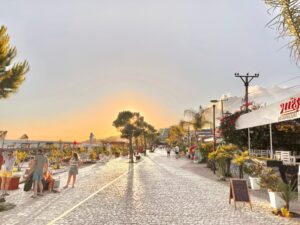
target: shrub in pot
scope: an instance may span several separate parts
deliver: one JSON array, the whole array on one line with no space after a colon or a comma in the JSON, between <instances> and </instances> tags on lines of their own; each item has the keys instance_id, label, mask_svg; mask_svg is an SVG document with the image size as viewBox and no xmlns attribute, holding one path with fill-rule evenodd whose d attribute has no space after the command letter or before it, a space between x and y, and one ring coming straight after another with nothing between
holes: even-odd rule
<instances>
[{"instance_id":1,"label":"shrub in pot","mask_svg":"<svg viewBox=\"0 0 300 225\"><path fill-rule=\"evenodd\" d=\"M244 166L246 161L249 160L249 152L247 151L238 151L234 156L233 160L232 161L239 166L239 178L242 179L243 177Z\"/></svg>"},{"instance_id":2,"label":"shrub in pot","mask_svg":"<svg viewBox=\"0 0 300 225\"><path fill-rule=\"evenodd\" d=\"M281 198L280 183L281 182L277 174L270 168L264 168L262 171L262 173L260 175L261 180L260 181L261 187L269 189L268 190L269 197L270 199L270 203L272 207L276 209L280 209L284 207L285 203L283 199Z\"/></svg>"},{"instance_id":3,"label":"shrub in pot","mask_svg":"<svg viewBox=\"0 0 300 225\"><path fill-rule=\"evenodd\" d=\"M200 153L202 157L201 163L202 162L207 162L209 153L211 153L213 150L213 144L211 143L204 143L200 144L198 148L199 148Z\"/></svg>"},{"instance_id":4,"label":"shrub in pot","mask_svg":"<svg viewBox=\"0 0 300 225\"><path fill-rule=\"evenodd\" d=\"M296 186L296 182L289 181L288 183L280 182L279 185L279 192L280 190L279 196L284 200L285 204L285 209L289 212L290 201L291 201L297 198Z\"/></svg>"},{"instance_id":5,"label":"shrub in pot","mask_svg":"<svg viewBox=\"0 0 300 225\"><path fill-rule=\"evenodd\" d=\"M261 164L257 162L251 162L250 164L244 165L243 169L245 173L249 175L250 185L252 190L260 190L260 180L261 180L260 176L262 172L263 168L262 164Z\"/></svg>"},{"instance_id":6,"label":"shrub in pot","mask_svg":"<svg viewBox=\"0 0 300 225\"><path fill-rule=\"evenodd\" d=\"M230 171L227 171L228 166L228 160L230 161L233 157L237 150L237 146L229 144L230 145L225 145L219 146L217 150L210 153L209 152L208 159L212 161L216 164L218 172L218 176L219 175L221 180L225 180L225 177L230 175Z\"/></svg>"}]
</instances>

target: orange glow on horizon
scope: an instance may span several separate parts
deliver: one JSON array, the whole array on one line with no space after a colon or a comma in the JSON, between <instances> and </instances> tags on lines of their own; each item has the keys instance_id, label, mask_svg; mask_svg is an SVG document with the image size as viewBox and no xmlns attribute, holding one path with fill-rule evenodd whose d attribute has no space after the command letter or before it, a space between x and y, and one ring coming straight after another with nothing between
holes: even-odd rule
<instances>
[{"instance_id":1,"label":"orange glow on horizon","mask_svg":"<svg viewBox=\"0 0 300 225\"><path fill-rule=\"evenodd\" d=\"M128 110L141 113L145 118L146 121L155 126L156 129L167 127L179 120L178 117L171 110L160 104L156 101L140 93L123 92L121 93L117 93L102 100L96 101L85 108L81 108L71 113L66 113L58 116L54 115L50 118L24 121L15 121L13 122L3 121L2 126L8 130L8 139L18 139L22 134L26 133L31 140L60 140L71 141L75 140L79 141L88 140L90 131L94 133L96 138L102 138L119 135L118 131L112 125L112 123L115 119L120 111Z\"/></svg>"}]
</instances>

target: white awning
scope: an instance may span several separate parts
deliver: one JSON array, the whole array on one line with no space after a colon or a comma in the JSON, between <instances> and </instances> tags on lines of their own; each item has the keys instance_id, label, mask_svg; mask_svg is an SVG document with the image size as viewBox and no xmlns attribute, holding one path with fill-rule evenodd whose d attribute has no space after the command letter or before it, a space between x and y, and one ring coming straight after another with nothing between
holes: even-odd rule
<instances>
[{"instance_id":1,"label":"white awning","mask_svg":"<svg viewBox=\"0 0 300 225\"><path fill-rule=\"evenodd\" d=\"M300 118L300 93L290 97L278 102L272 104L264 108L259 109L254 111L240 116L236 122L236 129L242 129L260 126L270 124L277 123L282 121L286 121L295 119Z\"/></svg>"}]
</instances>

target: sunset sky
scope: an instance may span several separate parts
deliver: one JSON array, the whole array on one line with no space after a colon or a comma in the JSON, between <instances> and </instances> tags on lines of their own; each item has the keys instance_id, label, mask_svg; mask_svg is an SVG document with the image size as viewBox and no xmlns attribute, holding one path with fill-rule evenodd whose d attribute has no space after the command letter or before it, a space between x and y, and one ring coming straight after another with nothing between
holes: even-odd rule
<instances>
[{"instance_id":1,"label":"sunset sky","mask_svg":"<svg viewBox=\"0 0 300 225\"><path fill-rule=\"evenodd\" d=\"M178 122L186 108L198 109L199 105L208 106L210 99L219 98L223 94L242 95L244 91L241 81L233 77L235 72L246 73L260 73L260 77L253 84L269 87L289 78L299 75L299 69L289 55L289 51L284 46L287 41L275 40L276 32L264 26L273 17L267 14L267 8L261 0L244 1L238 0L221 1L217 0L206 1L202 0L106 0L54 0L50 1L26 0L2 0L0 10L0 25L6 25L13 45L17 46L19 60L27 59L31 67L26 79L17 94L13 95L8 99L0 101L0 130L8 130L8 139L15 139L26 133L30 139L57 140L88 140L89 133L93 132L97 138L101 138L118 134L112 124L119 111L126 110L138 111L157 128L167 127Z\"/></svg>"}]
</instances>

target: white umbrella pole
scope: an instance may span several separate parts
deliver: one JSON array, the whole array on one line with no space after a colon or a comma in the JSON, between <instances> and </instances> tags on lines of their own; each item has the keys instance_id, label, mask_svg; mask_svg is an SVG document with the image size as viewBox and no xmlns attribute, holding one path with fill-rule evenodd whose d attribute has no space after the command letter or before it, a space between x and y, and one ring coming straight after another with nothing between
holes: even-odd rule
<instances>
[{"instance_id":1,"label":"white umbrella pole","mask_svg":"<svg viewBox=\"0 0 300 225\"><path fill-rule=\"evenodd\" d=\"M272 141L273 143L272 138L272 124L269 124L270 138L270 154L272 160L273 158L273 154L274 156L273 151L273 145Z\"/></svg>"},{"instance_id":2,"label":"white umbrella pole","mask_svg":"<svg viewBox=\"0 0 300 225\"><path fill-rule=\"evenodd\" d=\"M250 132L250 128L248 128L248 147L249 155L251 152L251 143Z\"/></svg>"}]
</instances>

